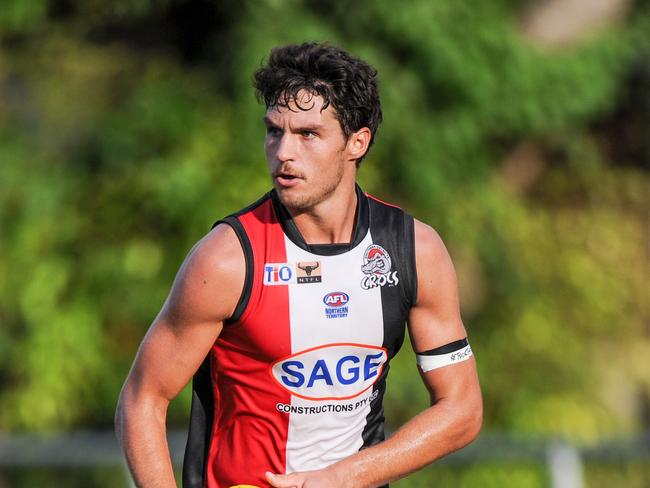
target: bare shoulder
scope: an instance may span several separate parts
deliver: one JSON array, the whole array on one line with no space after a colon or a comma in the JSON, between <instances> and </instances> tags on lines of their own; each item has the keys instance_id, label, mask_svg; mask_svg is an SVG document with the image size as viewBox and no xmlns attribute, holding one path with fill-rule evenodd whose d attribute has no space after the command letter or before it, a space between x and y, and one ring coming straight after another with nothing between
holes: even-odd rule
<instances>
[{"instance_id":1,"label":"bare shoulder","mask_svg":"<svg viewBox=\"0 0 650 488\"><path fill-rule=\"evenodd\" d=\"M431 288L434 285L438 287L446 283L452 286L456 286L456 278L451 258L443 241L437 231L430 226L420 221L415 220L415 240L416 262L418 278L418 289L424 291Z\"/></svg>"},{"instance_id":2,"label":"bare shoulder","mask_svg":"<svg viewBox=\"0 0 650 488\"><path fill-rule=\"evenodd\" d=\"M447 251L444 243L438 232L432 227L414 218L415 240L416 255L419 255L423 258L435 259L447 254Z\"/></svg>"},{"instance_id":3,"label":"bare shoulder","mask_svg":"<svg viewBox=\"0 0 650 488\"><path fill-rule=\"evenodd\" d=\"M177 318L187 321L217 320L222 321L228 318L234 310L242 291L246 272L244 253L238 238L233 229L228 224L220 224L195 244L185 259L175 279L173 287L165 307L171 318Z\"/></svg>"},{"instance_id":4,"label":"bare shoulder","mask_svg":"<svg viewBox=\"0 0 650 488\"><path fill-rule=\"evenodd\" d=\"M428 350L461 338L466 336L460 315L457 280L452 260L443 241L437 232L431 227L416 220L415 225L415 237L417 277L417 299L415 305L410 311L409 324L413 344L416 351Z\"/></svg>"},{"instance_id":5,"label":"bare shoulder","mask_svg":"<svg viewBox=\"0 0 650 488\"><path fill-rule=\"evenodd\" d=\"M201 239L195 245L188 254L183 266L189 266L194 271L200 271L208 277L213 274L219 275L232 272L244 264L244 256L242 248L238 238L231 226L222 223L218 225Z\"/></svg>"}]
</instances>

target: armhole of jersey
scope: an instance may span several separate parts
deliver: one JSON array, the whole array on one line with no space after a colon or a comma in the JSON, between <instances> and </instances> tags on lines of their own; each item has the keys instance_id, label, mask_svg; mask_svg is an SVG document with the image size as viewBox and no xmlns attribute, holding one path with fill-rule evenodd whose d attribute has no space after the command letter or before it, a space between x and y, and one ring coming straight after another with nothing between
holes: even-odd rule
<instances>
[{"instance_id":1,"label":"armhole of jersey","mask_svg":"<svg viewBox=\"0 0 650 488\"><path fill-rule=\"evenodd\" d=\"M404 229L406 238L409 245L407 256L410 271L409 275L408 290L409 293L407 298L410 300L410 305L413 306L417 303L418 282L416 258L415 227L414 217L406 213L404 215Z\"/></svg>"},{"instance_id":2,"label":"armhole of jersey","mask_svg":"<svg viewBox=\"0 0 650 488\"><path fill-rule=\"evenodd\" d=\"M254 262L252 246L243 226L237 217L233 216L229 216L216 222L212 228L222 223L229 225L233 229L239 240L243 250L245 259L245 278L242 293L231 317L224 322L225 326L237 322L242 316L248 305L252 290L254 274Z\"/></svg>"}]
</instances>

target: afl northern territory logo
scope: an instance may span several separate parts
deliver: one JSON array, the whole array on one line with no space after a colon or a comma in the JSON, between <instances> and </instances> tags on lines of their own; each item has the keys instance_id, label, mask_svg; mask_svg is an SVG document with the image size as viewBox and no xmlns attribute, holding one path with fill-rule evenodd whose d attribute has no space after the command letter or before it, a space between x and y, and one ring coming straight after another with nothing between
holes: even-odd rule
<instances>
[{"instance_id":1,"label":"afl northern territory logo","mask_svg":"<svg viewBox=\"0 0 650 488\"><path fill-rule=\"evenodd\" d=\"M364 264L360 267L365 276L364 276L361 282L362 289L370 289L387 285L394 286L400 282L397 276L397 271L391 271L392 265L391 259L387 251L379 245L374 244L367 247L364 256Z\"/></svg>"}]
</instances>

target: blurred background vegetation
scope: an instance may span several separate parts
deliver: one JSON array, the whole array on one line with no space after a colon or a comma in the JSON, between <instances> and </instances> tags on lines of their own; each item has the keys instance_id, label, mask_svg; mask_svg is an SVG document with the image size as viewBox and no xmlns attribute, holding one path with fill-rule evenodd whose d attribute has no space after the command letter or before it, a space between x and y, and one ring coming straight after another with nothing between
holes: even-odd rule
<instances>
[{"instance_id":1,"label":"blurred background vegetation","mask_svg":"<svg viewBox=\"0 0 650 488\"><path fill-rule=\"evenodd\" d=\"M59 432L82 429L111 429L116 398L142 336L161 305L184 255L217 219L248 204L270 188L263 155L263 107L256 102L249 78L273 45L324 39L347 49L378 67L385 122L358 176L364 190L398 203L441 232L457 267L464 317L478 362L485 400L485 431L532 437L559 437L584 446L650 432L650 343L648 253L650 122L650 3L646 0L486 0L479 2L435 0L345 2L333 0L0 0L0 432ZM430 486L429 476L442 486L547 486L537 466L481 466L432 468L399 486ZM428 403L407 345L394 364L386 407L389 424L395 428ZM647 486L648 467L619 467L613 472L595 466L586 474L590 486ZM170 409L170 426L184 427L190 399L186 390ZM15 487L25 475L38 485L43 474L9 474L3 480Z\"/></svg>"}]
</instances>

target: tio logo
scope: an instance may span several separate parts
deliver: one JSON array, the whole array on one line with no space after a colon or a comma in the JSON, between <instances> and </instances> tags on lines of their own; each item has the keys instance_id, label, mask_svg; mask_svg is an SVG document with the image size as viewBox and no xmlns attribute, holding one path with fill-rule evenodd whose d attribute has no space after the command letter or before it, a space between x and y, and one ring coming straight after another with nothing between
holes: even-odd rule
<instances>
[{"instance_id":1,"label":"tio logo","mask_svg":"<svg viewBox=\"0 0 650 488\"><path fill-rule=\"evenodd\" d=\"M264 267L264 274L263 281L264 285L284 285L292 283L295 283L295 277L290 265L286 263L266 263Z\"/></svg>"}]
</instances>

